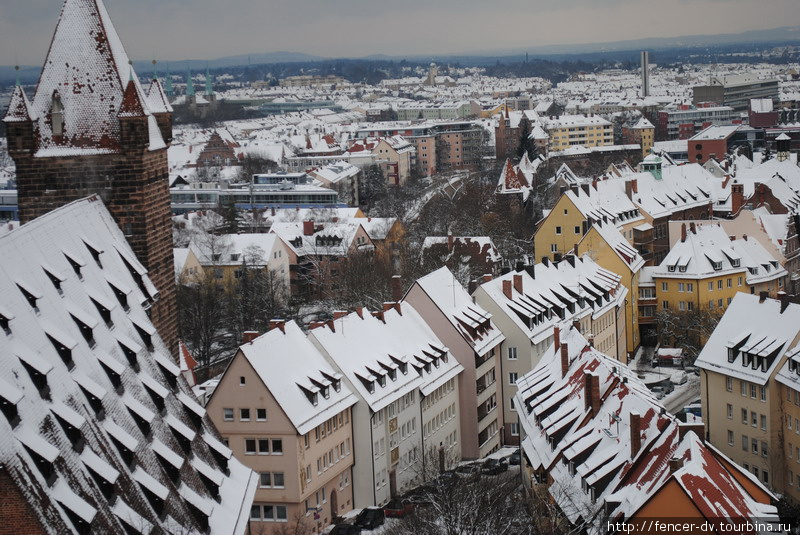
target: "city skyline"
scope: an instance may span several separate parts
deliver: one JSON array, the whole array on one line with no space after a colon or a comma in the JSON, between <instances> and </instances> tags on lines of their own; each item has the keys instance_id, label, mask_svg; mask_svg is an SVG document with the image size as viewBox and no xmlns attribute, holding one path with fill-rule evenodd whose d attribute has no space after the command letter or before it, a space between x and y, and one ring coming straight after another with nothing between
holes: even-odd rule
<instances>
[{"instance_id":1,"label":"city skyline","mask_svg":"<svg viewBox=\"0 0 800 535\"><path fill-rule=\"evenodd\" d=\"M287 51L327 57L362 57L378 54L399 56L491 53L495 51L561 45L578 45L650 38L674 38L772 29L778 20L782 26L800 24L800 12L791 0L754 1L750 0L676 0L637 2L626 0L607 0L601 3L576 0L561 3L508 1L501 5L464 5L448 0L438 2L434 6L415 0L400 5L384 2L365 4L357 0L329 5L315 0L279 0L268 5L254 0L238 0L233 10L229 4L202 1L189 4L183 0L131 2L114 0L107 2L110 15L118 21L118 30L132 57L140 60L154 58L170 61L189 59L214 59L227 56ZM35 37L52 32L59 14L58 3L42 0L33 1L7 0L0 8L0 65L41 65L49 43ZM684 17L686 8L692 9L693 17Z\"/></svg>"}]
</instances>

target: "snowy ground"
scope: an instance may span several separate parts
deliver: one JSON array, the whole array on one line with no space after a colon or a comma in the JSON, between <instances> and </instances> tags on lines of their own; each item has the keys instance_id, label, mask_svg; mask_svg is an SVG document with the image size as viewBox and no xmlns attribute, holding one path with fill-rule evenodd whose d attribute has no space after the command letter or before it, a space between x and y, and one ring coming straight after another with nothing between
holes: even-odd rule
<instances>
[{"instance_id":1,"label":"snowy ground","mask_svg":"<svg viewBox=\"0 0 800 535\"><path fill-rule=\"evenodd\" d=\"M678 367L661 367L653 368L651 364L653 352L653 348L642 347L637 353L635 359L631 362L630 366L644 382L647 386L670 378L674 385L674 390L660 400L667 410L676 416L686 405L690 404L700 397L700 384L699 377Z\"/></svg>"}]
</instances>

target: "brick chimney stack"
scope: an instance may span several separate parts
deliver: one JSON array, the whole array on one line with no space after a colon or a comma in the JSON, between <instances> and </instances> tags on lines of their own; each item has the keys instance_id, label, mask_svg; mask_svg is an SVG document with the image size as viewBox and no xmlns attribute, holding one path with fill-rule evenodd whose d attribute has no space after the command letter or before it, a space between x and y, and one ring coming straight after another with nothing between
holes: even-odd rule
<instances>
[{"instance_id":1,"label":"brick chimney stack","mask_svg":"<svg viewBox=\"0 0 800 535\"><path fill-rule=\"evenodd\" d=\"M269 329L272 330L276 328L280 329L281 331L285 333L285 320L281 319L271 319L269 322Z\"/></svg>"},{"instance_id":2,"label":"brick chimney stack","mask_svg":"<svg viewBox=\"0 0 800 535\"><path fill-rule=\"evenodd\" d=\"M782 314L785 311L788 306L790 302L789 299L789 295L784 291L780 291L777 295L777 296L780 301L781 305L781 309L780 310Z\"/></svg>"},{"instance_id":3,"label":"brick chimney stack","mask_svg":"<svg viewBox=\"0 0 800 535\"><path fill-rule=\"evenodd\" d=\"M398 303L403 297L403 292L402 279L400 275L393 275L391 281L391 285L392 299Z\"/></svg>"},{"instance_id":4,"label":"brick chimney stack","mask_svg":"<svg viewBox=\"0 0 800 535\"><path fill-rule=\"evenodd\" d=\"M312 236L314 233L314 222L313 220L311 221L304 221L303 224L303 235L306 236Z\"/></svg>"},{"instance_id":5,"label":"brick chimney stack","mask_svg":"<svg viewBox=\"0 0 800 535\"><path fill-rule=\"evenodd\" d=\"M513 298L512 291L512 281L510 280L504 280L502 281L503 293L507 299L511 299Z\"/></svg>"},{"instance_id":6,"label":"brick chimney stack","mask_svg":"<svg viewBox=\"0 0 800 535\"><path fill-rule=\"evenodd\" d=\"M554 343L555 351L559 351L561 343L560 338L560 329L557 325L554 328Z\"/></svg>"},{"instance_id":7,"label":"brick chimney stack","mask_svg":"<svg viewBox=\"0 0 800 535\"><path fill-rule=\"evenodd\" d=\"M686 225L687 224L683 223L681 225L681 242L685 242L687 238L687 230Z\"/></svg>"},{"instance_id":8,"label":"brick chimney stack","mask_svg":"<svg viewBox=\"0 0 800 535\"><path fill-rule=\"evenodd\" d=\"M248 344L260 336L260 333L257 331L244 331L243 334L242 340L242 344Z\"/></svg>"},{"instance_id":9,"label":"brick chimney stack","mask_svg":"<svg viewBox=\"0 0 800 535\"><path fill-rule=\"evenodd\" d=\"M630 430L631 455L631 459L635 458L641 448L641 416L638 412L632 411L630 413L630 420L629 424Z\"/></svg>"},{"instance_id":10,"label":"brick chimney stack","mask_svg":"<svg viewBox=\"0 0 800 535\"><path fill-rule=\"evenodd\" d=\"M522 276L520 275L517 274L513 275L513 284L514 288L518 293L522 294L523 292L523 285Z\"/></svg>"},{"instance_id":11,"label":"brick chimney stack","mask_svg":"<svg viewBox=\"0 0 800 535\"><path fill-rule=\"evenodd\" d=\"M562 374L562 378L566 377L569 370L569 361L568 344L562 342L560 345L561 368Z\"/></svg>"},{"instance_id":12,"label":"brick chimney stack","mask_svg":"<svg viewBox=\"0 0 800 535\"><path fill-rule=\"evenodd\" d=\"M599 377L591 372L584 372L584 388L585 408L590 411L592 418L596 417L599 412L600 406Z\"/></svg>"}]
</instances>

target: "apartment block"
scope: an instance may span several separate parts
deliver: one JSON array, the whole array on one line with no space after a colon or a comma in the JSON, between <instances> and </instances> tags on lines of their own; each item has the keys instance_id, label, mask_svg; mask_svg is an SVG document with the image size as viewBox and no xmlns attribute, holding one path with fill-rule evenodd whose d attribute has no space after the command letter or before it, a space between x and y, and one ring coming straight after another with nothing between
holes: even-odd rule
<instances>
[{"instance_id":1,"label":"apartment block","mask_svg":"<svg viewBox=\"0 0 800 535\"><path fill-rule=\"evenodd\" d=\"M353 508L353 440L351 411L357 400L339 372L332 368L295 323L274 321L269 332L242 345L222 376L207 405L206 409L236 458L258 474L259 481L250 515L251 533L269 533L283 524L301 521L316 533Z\"/></svg>"}]
</instances>

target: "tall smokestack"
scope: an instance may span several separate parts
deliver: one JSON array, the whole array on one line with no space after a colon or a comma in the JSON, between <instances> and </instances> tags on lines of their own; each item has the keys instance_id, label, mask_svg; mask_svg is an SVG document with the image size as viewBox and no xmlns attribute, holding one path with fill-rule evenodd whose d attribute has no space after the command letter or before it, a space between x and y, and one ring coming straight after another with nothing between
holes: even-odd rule
<instances>
[{"instance_id":1,"label":"tall smokestack","mask_svg":"<svg viewBox=\"0 0 800 535\"><path fill-rule=\"evenodd\" d=\"M646 97L650 95L649 80L649 51L641 51L641 75L642 97Z\"/></svg>"}]
</instances>

